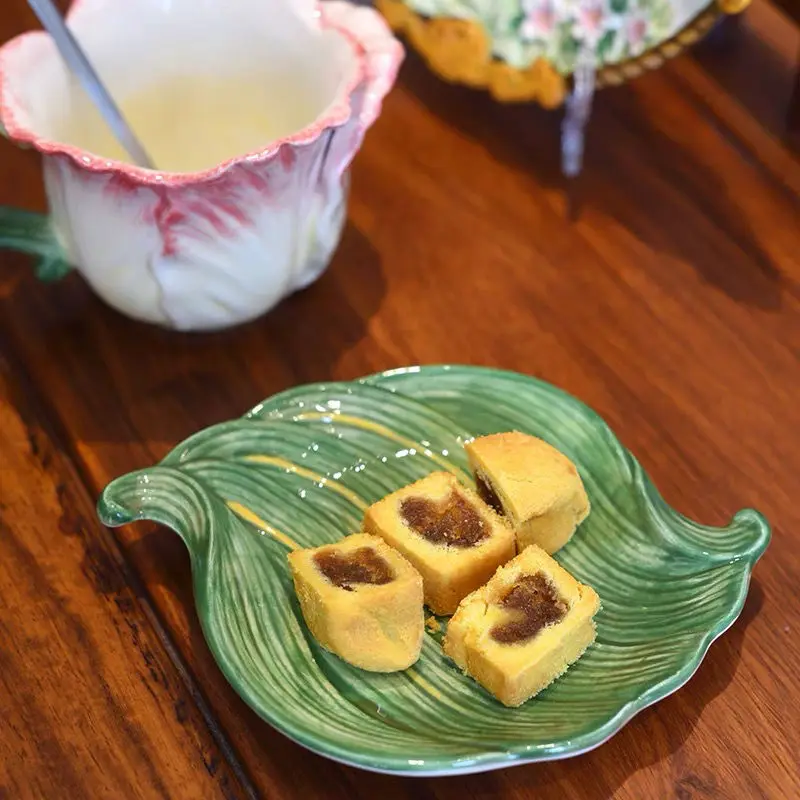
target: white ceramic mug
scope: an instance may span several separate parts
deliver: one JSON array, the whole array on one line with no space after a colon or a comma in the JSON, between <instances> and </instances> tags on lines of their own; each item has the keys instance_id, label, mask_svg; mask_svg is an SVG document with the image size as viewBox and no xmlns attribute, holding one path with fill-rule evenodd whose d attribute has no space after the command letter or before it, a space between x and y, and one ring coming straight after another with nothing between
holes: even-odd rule
<instances>
[{"instance_id":1,"label":"white ceramic mug","mask_svg":"<svg viewBox=\"0 0 800 800\"><path fill-rule=\"evenodd\" d=\"M35 242L26 247L47 257L50 265L65 262L75 267L106 302L131 317L186 331L221 328L257 317L290 293L310 284L325 269L339 240L345 217L347 169L394 81L403 51L375 11L337 0L319 3L307 0L77 0L67 18L112 94L124 107L125 96L161 81L200 76L243 78L254 89L249 101L278 109L302 94L305 115L298 127L252 151L195 172L152 171L81 149L67 140L75 115L87 113L87 98L68 73L51 39L42 32L25 34L0 47L0 119L10 139L41 151L51 216L44 228L5 209L0 220L11 228L0 243L27 249L13 228L22 219Z\"/></svg>"}]
</instances>

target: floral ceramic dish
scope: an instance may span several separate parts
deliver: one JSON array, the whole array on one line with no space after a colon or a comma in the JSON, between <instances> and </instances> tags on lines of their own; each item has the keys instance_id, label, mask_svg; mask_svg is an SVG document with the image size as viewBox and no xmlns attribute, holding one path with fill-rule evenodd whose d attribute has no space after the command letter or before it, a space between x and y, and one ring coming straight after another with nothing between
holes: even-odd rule
<instances>
[{"instance_id":1,"label":"floral ceramic dish","mask_svg":"<svg viewBox=\"0 0 800 800\"><path fill-rule=\"evenodd\" d=\"M597 85L617 84L657 67L705 34L721 14L741 12L750 0L377 0L376 4L396 31L403 32L437 74L449 81L487 88L499 101L537 101L547 107L557 107L565 100L567 79L574 73L582 48L589 53L598 72Z\"/></svg>"},{"instance_id":2,"label":"floral ceramic dish","mask_svg":"<svg viewBox=\"0 0 800 800\"><path fill-rule=\"evenodd\" d=\"M301 386L264 401L245 416L204 430L179 445L160 464L118 478L105 489L99 502L100 518L112 527L143 518L157 521L177 531L190 550L197 607L206 638L226 678L259 715L295 741L328 757L371 770L416 775L466 773L580 754L606 741L639 711L681 687L695 672L713 640L732 624L743 606L753 565L769 543L769 526L755 510L740 511L726 528L706 527L685 518L666 505L633 457L589 408L552 386L518 374L471 367L405 368L350 383ZM290 549L332 542L358 529L366 505L432 470L447 468L464 477L468 467L462 445L469 436L516 428L545 438L576 462L591 498L593 513L557 558L575 577L595 587L602 599L596 645L563 678L521 708L507 709L461 673L441 652L442 618L425 637L421 658L413 668L394 674L364 673L322 650L304 626L285 557Z\"/></svg>"}]
</instances>

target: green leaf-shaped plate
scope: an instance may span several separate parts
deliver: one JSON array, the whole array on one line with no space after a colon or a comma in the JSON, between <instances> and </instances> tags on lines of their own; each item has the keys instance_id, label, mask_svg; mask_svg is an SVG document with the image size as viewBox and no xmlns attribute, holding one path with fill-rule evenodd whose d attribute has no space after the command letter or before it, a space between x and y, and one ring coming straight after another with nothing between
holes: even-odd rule
<instances>
[{"instance_id":1,"label":"green leaf-shaped plate","mask_svg":"<svg viewBox=\"0 0 800 800\"><path fill-rule=\"evenodd\" d=\"M595 747L619 730L634 714L677 689L692 676L712 641L729 627L742 609L752 567L769 541L769 526L755 510L740 511L726 528L709 528L686 519L667 506L636 462L599 417L575 399L538 380L511 373L471 367L424 367L398 370L351 383L304 386L276 395L242 418L205 429L178 446L159 465L120 477L105 489L99 503L99 515L108 526L150 518L178 531L190 551L197 607L206 638L223 673L240 695L268 722L302 745L329 757L367 769L417 775L464 773L573 755ZM464 477L467 465L462 446L466 437L516 428L545 438L576 462L591 498L593 513L556 558L580 580L594 586L603 600L596 644L562 679L519 709L504 708L442 655L439 634L426 636L420 661L406 672L384 675L359 671L320 648L304 626L286 562L288 549L329 543L359 529L364 508L387 493L436 469L447 468Z\"/></svg>"}]
</instances>

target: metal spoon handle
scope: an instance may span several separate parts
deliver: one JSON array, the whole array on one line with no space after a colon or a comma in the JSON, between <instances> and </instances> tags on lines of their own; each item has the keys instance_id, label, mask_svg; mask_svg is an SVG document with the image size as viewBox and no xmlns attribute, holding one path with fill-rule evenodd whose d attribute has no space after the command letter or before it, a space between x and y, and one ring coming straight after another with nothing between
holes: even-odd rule
<instances>
[{"instance_id":1,"label":"metal spoon handle","mask_svg":"<svg viewBox=\"0 0 800 800\"><path fill-rule=\"evenodd\" d=\"M109 127L136 164L149 169L155 169L153 162L127 123L123 115L100 79L87 57L51 0L28 0L29 5L54 41L67 65L80 82L102 115Z\"/></svg>"}]
</instances>

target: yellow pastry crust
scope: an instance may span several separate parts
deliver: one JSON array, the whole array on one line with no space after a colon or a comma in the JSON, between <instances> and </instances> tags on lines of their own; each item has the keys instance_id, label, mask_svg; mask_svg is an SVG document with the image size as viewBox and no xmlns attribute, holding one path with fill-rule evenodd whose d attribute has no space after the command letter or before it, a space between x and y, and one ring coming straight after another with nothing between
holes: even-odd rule
<instances>
[{"instance_id":1,"label":"yellow pastry crust","mask_svg":"<svg viewBox=\"0 0 800 800\"><path fill-rule=\"evenodd\" d=\"M323 647L360 669L378 672L390 672L406 669L418 660L423 640L424 624L422 578L401 554L391 548L379 537L360 533L351 535L332 545L293 551L288 556L296 592L305 621L312 634ZM346 589L325 577L319 566L318 556L346 556L367 547L387 564L392 576L390 581L382 584L350 583Z\"/></svg>"},{"instance_id":2,"label":"yellow pastry crust","mask_svg":"<svg viewBox=\"0 0 800 800\"><path fill-rule=\"evenodd\" d=\"M452 474L445 472L436 472L389 495L369 508L365 515L363 526L366 532L379 536L405 556L423 577L425 603L437 614L452 614L465 596L487 581L499 566L515 555L515 538L513 532L503 519L481 501L475 492L459 484ZM403 519L400 506L407 498L424 498L435 503L441 503L454 492L462 496L485 523L485 538L468 547L458 547L429 541L410 527Z\"/></svg>"},{"instance_id":3,"label":"yellow pastry crust","mask_svg":"<svg viewBox=\"0 0 800 800\"><path fill-rule=\"evenodd\" d=\"M518 552L535 543L552 555L569 541L576 528L589 515L590 503L581 479L575 466L566 456L543 440L520 432L507 432L477 438L465 447L477 481L488 485L498 498L504 513L516 531Z\"/></svg>"},{"instance_id":4,"label":"yellow pastry crust","mask_svg":"<svg viewBox=\"0 0 800 800\"><path fill-rule=\"evenodd\" d=\"M592 588L578 582L551 557L540 548L533 545L501 568L487 584L464 599L449 623L443 647L445 653L467 674L476 680L506 706L518 706L538 693L566 671L585 651L596 637L593 618L600 607L600 599ZM536 574L544 574L567 608L563 619L540 630L530 639L510 644L496 641L491 630L508 619L511 612L500 603L520 580Z\"/></svg>"}]
</instances>

